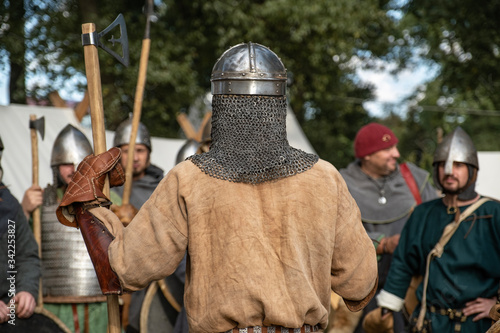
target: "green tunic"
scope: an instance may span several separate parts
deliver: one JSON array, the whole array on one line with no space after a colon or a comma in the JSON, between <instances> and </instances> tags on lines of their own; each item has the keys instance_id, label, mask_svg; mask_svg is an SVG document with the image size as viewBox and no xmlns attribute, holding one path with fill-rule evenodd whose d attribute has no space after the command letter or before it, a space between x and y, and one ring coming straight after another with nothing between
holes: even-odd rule
<instances>
[{"instance_id":1,"label":"green tunic","mask_svg":"<svg viewBox=\"0 0 500 333\"><path fill-rule=\"evenodd\" d=\"M479 297L490 298L497 295L500 279L500 203L495 201L488 201L478 208L470 217L463 221L444 249L442 257L433 259L430 265L429 282L427 290L427 304L440 308L461 310L467 302ZM402 232L399 244L394 255L388 279L384 288L388 292L403 299L413 275L424 275L427 255L439 240L446 225L453 221L454 215L447 214L447 209L440 198L417 206ZM454 322L447 317L427 311L432 321L432 328L434 332L454 332ZM491 325L491 319L486 318L478 322L471 322L474 316L470 316L462 326L462 332L485 332ZM422 283L417 290L417 297L421 300L423 288ZM460 207L461 211L465 210L468 206ZM417 307L416 312L421 308Z\"/></svg>"}]
</instances>

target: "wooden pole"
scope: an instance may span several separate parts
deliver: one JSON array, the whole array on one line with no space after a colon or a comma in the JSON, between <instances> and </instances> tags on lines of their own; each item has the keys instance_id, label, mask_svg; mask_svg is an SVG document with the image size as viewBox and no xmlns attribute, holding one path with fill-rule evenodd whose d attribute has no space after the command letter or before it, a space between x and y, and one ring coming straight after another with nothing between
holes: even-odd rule
<instances>
[{"instance_id":1,"label":"wooden pole","mask_svg":"<svg viewBox=\"0 0 500 333\"><path fill-rule=\"evenodd\" d=\"M102 97L102 93L98 55L97 49L96 45L89 44L84 46L85 66L86 70L87 82L91 112L91 117L94 151L95 155L102 153L106 151L106 145L104 119L104 113ZM108 315L108 333L121 333L118 295L107 295ZM91 34L95 32L95 24L91 23L82 24L82 34ZM109 179L106 177L103 193L108 197L110 192L109 187Z\"/></svg>"},{"instance_id":2,"label":"wooden pole","mask_svg":"<svg viewBox=\"0 0 500 333\"><path fill-rule=\"evenodd\" d=\"M150 45L150 39L144 39L142 45L139 73L137 85L135 94L133 115L131 133L128 149L126 168L126 181L124 185L124 189L122 199L122 205L127 203L128 205L131 193L133 173L133 162L135 151L135 147L137 134L141 116L142 108L143 96L146 78Z\"/></svg>"},{"instance_id":3,"label":"wooden pole","mask_svg":"<svg viewBox=\"0 0 500 333\"><path fill-rule=\"evenodd\" d=\"M153 0L146 0L146 25L144 37L142 43L138 80L135 93L133 114L131 132L128 149L126 168L126 180L122 197L122 205L129 203L133 179L133 162L135 151L136 138L141 117L144 89L146 80L148 63L149 58L151 41L150 36L150 22L153 9Z\"/></svg>"},{"instance_id":4,"label":"wooden pole","mask_svg":"<svg viewBox=\"0 0 500 333\"><path fill-rule=\"evenodd\" d=\"M144 37L142 42L142 46L139 67L139 73L135 93L131 132L129 142L125 173L126 180L124 186L122 197L122 205L129 205L133 182L133 163L135 151L136 140L141 117L143 98L145 86L151 41L150 36L150 23L153 6L153 0L146 0L146 25ZM122 321L124 328L128 324L128 320L131 300L131 294L124 294L122 296L123 306Z\"/></svg>"},{"instance_id":5,"label":"wooden pole","mask_svg":"<svg viewBox=\"0 0 500 333\"><path fill-rule=\"evenodd\" d=\"M31 128L30 131L31 136L32 158L32 185L39 185L39 167L38 144L38 136L36 128ZM38 207L32 212L33 224L33 231L35 239L38 245L38 252L40 259L42 258L41 243L41 220L40 207ZM42 281L41 277L39 283L38 306L43 308L43 300ZM37 116L31 113L29 120L33 122L37 120Z\"/></svg>"}]
</instances>

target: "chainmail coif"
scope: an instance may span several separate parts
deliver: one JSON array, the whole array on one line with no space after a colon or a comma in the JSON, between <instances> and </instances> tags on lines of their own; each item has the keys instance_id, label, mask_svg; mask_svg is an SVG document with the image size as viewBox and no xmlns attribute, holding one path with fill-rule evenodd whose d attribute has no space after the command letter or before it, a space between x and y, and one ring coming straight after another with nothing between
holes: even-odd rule
<instances>
[{"instance_id":1,"label":"chainmail coif","mask_svg":"<svg viewBox=\"0 0 500 333\"><path fill-rule=\"evenodd\" d=\"M285 96L275 97L252 95L214 95L212 102L213 109L212 122L212 143L208 152L192 156L188 158L204 172L211 177L229 181L256 184L288 177L307 171L318 161L318 155L310 154L290 146L287 139L286 126L287 103Z\"/></svg>"}]
</instances>

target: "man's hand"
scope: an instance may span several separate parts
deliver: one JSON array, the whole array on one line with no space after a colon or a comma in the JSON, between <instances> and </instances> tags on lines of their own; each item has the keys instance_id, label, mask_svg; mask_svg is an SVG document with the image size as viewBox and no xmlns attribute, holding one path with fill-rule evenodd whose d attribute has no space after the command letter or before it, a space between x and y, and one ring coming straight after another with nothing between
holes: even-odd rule
<instances>
[{"instance_id":1,"label":"man's hand","mask_svg":"<svg viewBox=\"0 0 500 333\"><path fill-rule=\"evenodd\" d=\"M473 319L474 323L475 322L481 319L490 317L490 311L496 302L496 297L491 298L478 298L473 301L467 302L463 310L464 315L469 316L477 314Z\"/></svg>"},{"instance_id":2,"label":"man's hand","mask_svg":"<svg viewBox=\"0 0 500 333\"><path fill-rule=\"evenodd\" d=\"M393 311L388 311L383 314L383 308L379 307L367 313L363 321L362 325L364 330L368 333L392 333L394 332L393 328L394 324Z\"/></svg>"},{"instance_id":3,"label":"man's hand","mask_svg":"<svg viewBox=\"0 0 500 333\"><path fill-rule=\"evenodd\" d=\"M14 297L16 313L16 316L20 318L29 318L33 313L36 307L36 302L34 297L30 293L25 291L21 291ZM2 301L0 301L0 323L6 322L9 318L10 310L7 305Z\"/></svg>"},{"instance_id":4,"label":"man's hand","mask_svg":"<svg viewBox=\"0 0 500 333\"><path fill-rule=\"evenodd\" d=\"M381 254L392 254L395 250L399 242L400 236L400 234L397 234L389 237L385 237L381 239L379 245L377 246L376 253L380 255Z\"/></svg>"},{"instance_id":5,"label":"man's hand","mask_svg":"<svg viewBox=\"0 0 500 333\"><path fill-rule=\"evenodd\" d=\"M8 319L9 309L8 309L6 304L2 301L0 301L0 324L6 322Z\"/></svg>"},{"instance_id":6,"label":"man's hand","mask_svg":"<svg viewBox=\"0 0 500 333\"><path fill-rule=\"evenodd\" d=\"M121 206L113 205L110 207L113 213L115 213L125 227L128 225L137 213L138 211L133 205L129 204L125 204Z\"/></svg>"},{"instance_id":7,"label":"man's hand","mask_svg":"<svg viewBox=\"0 0 500 333\"><path fill-rule=\"evenodd\" d=\"M399 242L400 236L400 234L397 234L387 238L386 247L385 245L386 253L393 254Z\"/></svg>"},{"instance_id":8,"label":"man's hand","mask_svg":"<svg viewBox=\"0 0 500 333\"><path fill-rule=\"evenodd\" d=\"M16 309L16 313L19 318L28 318L32 315L34 311L36 306L36 302L34 297L28 292L24 291L17 293L14 299L15 299Z\"/></svg>"},{"instance_id":9,"label":"man's hand","mask_svg":"<svg viewBox=\"0 0 500 333\"><path fill-rule=\"evenodd\" d=\"M38 207L42 204L43 198L43 192L41 187L37 185L33 185L29 188L28 188L24 194L21 205L24 213L27 219L29 220L30 214Z\"/></svg>"}]
</instances>

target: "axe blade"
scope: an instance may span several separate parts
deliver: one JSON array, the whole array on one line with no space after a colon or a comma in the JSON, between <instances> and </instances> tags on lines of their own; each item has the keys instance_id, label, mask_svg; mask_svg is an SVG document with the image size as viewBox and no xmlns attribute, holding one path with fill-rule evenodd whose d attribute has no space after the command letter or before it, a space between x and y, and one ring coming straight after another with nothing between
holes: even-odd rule
<instances>
[{"instance_id":1,"label":"axe blade","mask_svg":"<svg viewBox=\"0 0 500 333\"><path fill-rule=\"evenodd\" d=\"M82 45L95 45L100 47L116 59L125 66L128 67L129 63L129 59L128 38L125 21L123 15L119 14L115 20L105 29L99 33L94 32L91 34L82 34ZM121 44L122 56L107 46L102 42L103 37L113 30L118 25L120 29L120 37L116 38L112 35L108 41L114 46L115 42Z\"/></svg>"},{"instance_id":2,"label":"axe blade","mask_svg":"<svg viewBox=\"0 0 500 333\"><path fill-rule=\"evenodd\" d=\"M45 120L43 115L42 117L35 120L30 120L29 124L29 128L37 130L39 132L42 139L43 140L44 138Z\"/></svg>"},{"instance_id":3,"label":"axe blade","mask_svg":"<svg viewBox=\"0 0 500 333\"><path fill-rule=\"evenodd\" d=\"M117 18L108 27L98 34L98 45L103 49L114 57L119 61L126 67L128 67L129 63L128 34L127 36L126 24L123 15L119 14ZM118 25L120 29L120 37L116 38L112 35L108 41L114 46L115 43L119 43L122 48L122 52L123 56L121 56L111 49L105 45L102 41L104 36L114 29Z\"/></svg>"}]
</instances>

